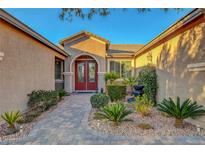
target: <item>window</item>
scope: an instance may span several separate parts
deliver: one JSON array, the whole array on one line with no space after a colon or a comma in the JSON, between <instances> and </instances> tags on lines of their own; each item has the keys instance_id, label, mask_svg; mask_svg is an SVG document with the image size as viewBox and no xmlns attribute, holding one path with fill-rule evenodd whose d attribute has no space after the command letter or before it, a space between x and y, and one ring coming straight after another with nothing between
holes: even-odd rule
<instances>
[{"instance_id":1,"label":"window","mask_svg":"<svg viewBox=\"0 0 205 154\"><path fill-rule=\"evenodd\" d=\"M109 66L110 66L109 70L111 71L109 72L115 72L119 74L121 78L122 77L128 77L132 75L132 72L131 61L127 60L117 60L113 61L110 61Z\"/></svg>"},{"instance_id":2,"label":"window","mask_svg":"<svg viewBox=\"0 0 205 154\"><path fill-rule=\"evenodd\" d=\"M96 64L92 62L90 62L88 63L89 67L89 76L88 74L89 78L89 82L95 82L96 78L95 80L96 74L95 75L96 69Z\"/></svg>"},{"instance_id":3,"label":"window","mask_svg":"<svg viewBox=\"0 0 205 154\"><path fill-rule=\"evenodd\" d=\"M55 79L63 80L62 79L63 65L63 62L60 60L56 59L55 62Z\"/></svg>"}]
</instances>

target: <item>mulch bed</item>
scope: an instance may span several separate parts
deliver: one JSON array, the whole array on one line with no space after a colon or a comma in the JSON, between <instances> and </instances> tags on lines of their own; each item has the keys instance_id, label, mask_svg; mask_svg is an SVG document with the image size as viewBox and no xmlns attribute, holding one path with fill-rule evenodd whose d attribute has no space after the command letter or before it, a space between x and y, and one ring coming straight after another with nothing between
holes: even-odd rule
<instances>
[{"instance_id":1,"label":"mulch bed","mask_svg":"<svg viewBox=\"0 0 205 154\"><path fill-rule=\"evenodd\" d=\"M21 124L19 127L20 127L20 131L19 131L16 133L9 135L5 135L6 124L4 123L0 125L0 142L5 141L5 140L8 141L8 140L10 141L14 141L19 139L23 137L28 135L30 131L37 122L44 118L47 114L51 112L55 109L57 108L57 106L65 102L66 99L67 101L67 97L65 97L56 105L51 107L48 111L44 112L42 112L40 116L36 117L32 122L28 123Z\"/></svg>"},{"instance_id":2,"label":"mulch bed","mask_svg":"<svg viewBox=\"0 0 205 154\"><path fill-rule=\"evenodd\" d=\"M195 136L199 135L201 136L205 135L205 129L200 128L200 132L198 131L196 126L190 123L186 122L184 123L184 127L182 128L175 128L174 123L174 118L168 117L164 115L155 108L153 108L150 116L144 117L143 117L135 112L133 108L134 112L130 115L127 117L132 119L134 121L126 121L117 126L113 125L113 123L109 121L100 119L100 120L95 118L94 114L97 110L96 109L92 109L89 116L89 124L92 129L114 135L131 136L183 136ZM148 124L153 128L149 129L143 129L138 126L138 125L143 123L144 124ZM131 107L132 109L132 105L127 105Z\"/></svg>"}]
</instances>

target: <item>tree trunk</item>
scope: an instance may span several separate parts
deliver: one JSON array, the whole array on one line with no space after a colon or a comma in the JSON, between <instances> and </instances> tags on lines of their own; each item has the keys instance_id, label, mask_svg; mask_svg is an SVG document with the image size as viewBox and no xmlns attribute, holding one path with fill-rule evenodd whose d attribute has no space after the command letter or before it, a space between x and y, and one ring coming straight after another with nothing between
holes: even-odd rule
<instances>
[{"instance_id":1,"label":"tree trunk","mask_svg":"<svg viewBox=\"0 0 205 154\"><path fill-rule=\"evenodd\" d=\"M180 128L184 127L183 126L183 119L180 119L176 118L175 121L175 127Z\"/></svg>"}]
</instances>

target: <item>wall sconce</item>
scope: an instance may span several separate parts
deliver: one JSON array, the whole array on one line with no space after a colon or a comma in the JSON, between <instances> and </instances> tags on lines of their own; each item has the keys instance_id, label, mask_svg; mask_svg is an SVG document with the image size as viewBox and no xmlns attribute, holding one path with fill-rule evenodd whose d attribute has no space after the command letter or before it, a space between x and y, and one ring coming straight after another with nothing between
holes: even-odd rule
<instances>
[{"instance_id":1,"label":"wall sconce","mask_svg":"<svg viewBox=\"0 0 205 154\"><path fill-rule=\"evenodd\" d=\"M0 61L2 61L4 56L4 53L2 52L0 52Z\"/></svg>"}]
</instances>

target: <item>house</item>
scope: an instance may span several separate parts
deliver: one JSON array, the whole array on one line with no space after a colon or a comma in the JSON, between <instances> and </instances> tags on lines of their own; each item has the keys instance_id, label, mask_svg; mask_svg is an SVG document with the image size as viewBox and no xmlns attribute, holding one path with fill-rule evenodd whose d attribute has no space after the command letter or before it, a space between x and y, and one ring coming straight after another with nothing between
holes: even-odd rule
<instances>
[{"instance_id":1,"label":"house","mask_svg":"<svg viewBox=\"0 0 205 154\"><path fill-rule=\"evenodd\" d=\"M57 86L62 86L61 82L63 78L61 71L63 71L63 65L64 61L69 55L61 49L49 41L9 14L1 9L0 10L0 114L6 111L17 110L25 110L27 107L27 103L28 99L27 94L31 93L32 90L37 90L41 89L50 90L55 90L55 82Z\"/></svg>"},{"instance_id":2,"label":"house","mask_svg":"<svg viewBox=\"0 0 205 154\"><path fill-rule=\"evenodd\" d=\"M63 88L68 92L93 92L105 90L104 73L113 71L119 73L121 77L136 76L140 69L148 64L154 65L157 71L159 88L156 100L160 101L165 98L179 96L183 99L187 98L191 98L201 104L205 105L205 13L204 9L193 9L192 11L172 25L166 30L145 45L139 44L113 44L108 40L90 32L84 31L79 32L60 41L58 47L53 44L1 9L0 34L0 88L1 108L0 112L16 107L20 108L25 107L26 98L26 94L35 89L46 89ZM199 119L200 124L204 123L205 119ZM19 98L20 95L24 97Z\"/></svg>"},{"instance_id":3,"label":"house","mask_svg":"<svg viewBox=\"0 0 205 154\"><path fill-rule=\"evenodd\" d=\"M129 76L134 75L134 51L144 46L143 45L133 44L112 44L107 40L89 32L85 31L81 31L81 32L64 39L60 41L60 43L66 52L71 56L67 58L65 62L65 70L64 74L65 80L65 90L69 92L86 92L99 91L105 88L104 75L107 72L114 71L120 74L120 77L125 77Z\"/></svg>"}]
</instances>

